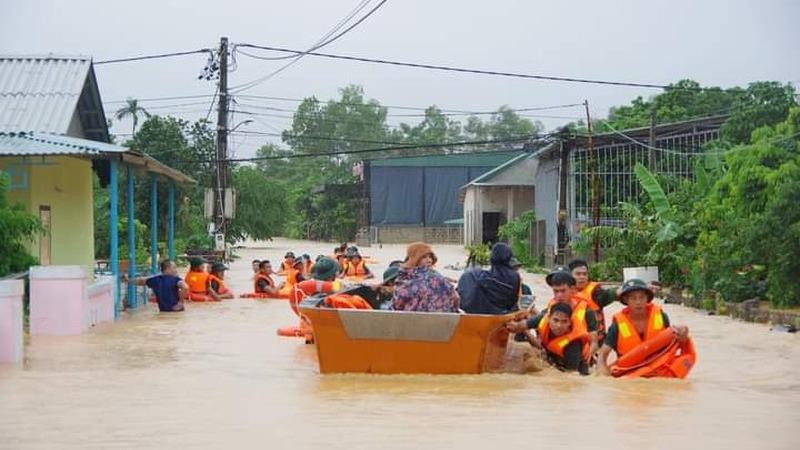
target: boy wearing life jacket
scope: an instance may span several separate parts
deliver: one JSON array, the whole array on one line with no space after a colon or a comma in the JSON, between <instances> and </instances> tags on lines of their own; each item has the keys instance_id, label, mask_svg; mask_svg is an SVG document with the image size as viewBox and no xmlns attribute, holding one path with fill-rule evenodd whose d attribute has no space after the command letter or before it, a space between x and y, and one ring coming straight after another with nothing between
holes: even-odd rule
<instances>
[{"instance_id":1,"label":"boy wearing life jacket","mask_svg":"<svg viewBox=\"0 0 800 450\"><path fill-rule=\"evenodd\" d=\"M602 375L610 375L610 370L607 361L612 350L620 358L640 345L653 339L662 331L671 327L679 343L689 343L688 327L682 325L670 326L669 316L657 305L651 303L655 293L646 283L639 279L631 279L624 282L619 295L620 301L627 306L614 316L612 322L607 331L604 343L599 352L597 363L597 372Z\"/></svg>"},{"instance_id":2,"label":"boy wearing life jacket","mask_svg":"<svg viewBox=\"0 0 800 450\"><path fill-rule=\"evenodd\" d=\"M132 282L139 286L146 285L152 290L156 298L160 312L175 312L184 311L183 299L186 298L189 288L186 282L177 276L177 266L172 260L165 260L160 263L161 274L149 277L138 277L130 281L126 274L122 277L125 282Z\"/></svg>"},{"instance_id":3,"label":"boy wearing life jacket","mask_svg":"<svg viewBox=\"0 0 800 450\"><path fill-rule=\"evenodd\" d=\"M188 298L193 301L203 301L214 300L214 297L208 296L209 282L209 273L204 270L205 262L203 259L195 257L195 258L190 259L190 269L185 276L184 280L188 286L189 290Z\"/></svg>"},{"instance_id":4,"label":"boy wearing life jacket","mask_svg":"<svg viewBox=\"0 0 800 450\"><path fill-rule=\"evenodd\" d=\"M277 295L279 293L281 286L276 284L271 276L273 272L270 261L268 260L264 260L260 262L259 269L259 273L256 275L254 283L254 293L261 293L273 295Z\"/></svg>"},{"instance_id":5,"label":"boy wearing life jacket","mask_svg":"<svg viewBox=\"0 0 800 450\"><path fill-rule=\"evenodd\" d=\"M359 253L357 247L351 247L347 249L346 256L347 260L342 268L341 277L351 277L361 279L369 279L375 277L367 267L365 262Z\"/></svg>"},{"instance_id":6,"label":"boy wearing life jacket","mask_svg":"<svg viewBox=\"0 0 800 450\"><path fill-rule=\"evenodd\" d=\"M222 262L216 262L212 264L211 272L209 276L209 294L217 300L228 299L234 298L233 293L226 286L224 280L225 272L227 268Z\"/></svg>"}]
</instances>

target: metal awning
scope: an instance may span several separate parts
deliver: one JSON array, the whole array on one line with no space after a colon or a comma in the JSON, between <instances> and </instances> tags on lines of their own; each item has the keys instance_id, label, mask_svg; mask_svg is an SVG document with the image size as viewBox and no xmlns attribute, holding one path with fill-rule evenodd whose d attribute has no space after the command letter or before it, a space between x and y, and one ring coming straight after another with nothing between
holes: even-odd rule
<instances>
[{"instance_id":1,"label":"metal awning","mask_svg":"<svg viewBox=\"0 0 800 450\"><path fill-rule=\"evenodd\" d=\"M7 156L25 157L32 156L66 156L83 157L93 159L112 159L116 158L127 164L141 168L150 173L154 173L179 183L195 183L194 179L183 173L166 165L147 155L121 146L79 138L48 133L32 132L26 132L6 133L0 132L0 157Z\"/></svg>"}]
</instances>

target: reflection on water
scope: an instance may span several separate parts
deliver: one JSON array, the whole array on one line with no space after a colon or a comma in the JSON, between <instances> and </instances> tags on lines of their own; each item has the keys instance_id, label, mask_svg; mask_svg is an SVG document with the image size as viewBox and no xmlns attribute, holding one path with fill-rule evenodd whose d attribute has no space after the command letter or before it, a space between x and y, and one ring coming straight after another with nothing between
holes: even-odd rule
<instances>
[{"instance_id":1,"label":"reflection on water","mask_svg":"<svg viewBox=\"0 0 800 450\"><path fill-rule=\"evenodd\" d=\"M318 375L314 347L275 335L278 327L296 323L285 301L232 300L218 304L191 305L184 314L159 314L150 309L136 312L113 326L101 326L80 337L35 337L29 340L25 363L19 367L0 366L0 448L84 449L135 448L410 448L499 448L524 446L550 448L724 448L728 449L793 448L794 427L800 422L800 341L796 335L772 333L766 328L666 305L674 323L688 323L699 350L699 362L689 380L619 380L563 374L549 369L524 375L509 373L462 376L434 376ZM234 288L250 286L246 268L253 256L245 252L241 261L234 264L230 279Z\"/></svg>"}]
</instances>

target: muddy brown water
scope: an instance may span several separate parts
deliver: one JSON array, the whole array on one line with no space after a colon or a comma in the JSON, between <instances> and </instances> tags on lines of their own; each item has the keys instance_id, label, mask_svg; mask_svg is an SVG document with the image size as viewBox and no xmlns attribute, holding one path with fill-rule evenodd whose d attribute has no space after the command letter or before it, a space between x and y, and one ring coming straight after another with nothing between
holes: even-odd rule
<instances>
[{"instance_id":1,"label":"muddy brown water","mask_svg":"<svg viewBox=\"0 0 800 450\"><path fill-rule=\"evenodd\" d=\"M687 323L699 351L698 363L688 380L619 380L565 375L551 370L520 375L511 373L470 376L421 376L319 375L314 348L297 340L277 337L275 329L296 322L285 301L236 300L215 304L191 304L184 314L159 314L149 307L129 314L113 325L103 325L79 337L33 337L27 342L25 363L19 366L0 366L0 449L318 448L323 449L383 448L391 449L444 448L500 448L691 449L695 448L764 449L797 448L800 419L800 339L797 335L771 332L767 326L739 322L672 305L664 306L674 323ZM287 249L315 254L331 252L327 244L278 240L263 247L240 250L241 260L233 263L228 279L237 293L250 289L250 259L267 256L276 263ZM378 258L378 271L403 254L402 246L362 249L364 253ZM436 246L441 266L463 260L463 252L458 246ZM539 276L526 275L542 305L547 295Z\"/></svg>"}]
</instances>

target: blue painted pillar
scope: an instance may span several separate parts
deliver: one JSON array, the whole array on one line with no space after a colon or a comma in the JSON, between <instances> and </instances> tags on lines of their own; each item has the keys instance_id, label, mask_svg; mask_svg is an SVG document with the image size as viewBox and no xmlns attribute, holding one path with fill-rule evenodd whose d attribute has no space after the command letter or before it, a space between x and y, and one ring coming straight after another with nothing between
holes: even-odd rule
<instances>
[{"instance_id":1,"label":"blue painted pillar","mask_svg":"<svg viewBox=\"0 0 800 450\"><path fill-rule=\"evenodd\" d=\"M127 166L126 174L127 182L127 235L128 257L128 275L131 281L128 285L128 307L135 308L139 305L136 296L136 285L132 282L136 276L136 238L135 234L134 193L134 171L131 166Z\"/></svg>"},{"instance_id":2,"label":"blue painted pillar","mask_svg":"<svg viewBox=\"0 0 800 450\"><path fill-rule=\"evenodd\" d=\"M110 235L109 240L110 244L109 255L109 259L110 269L114 278L114 317L118 319L121 309L121 299L120 290L121 284L119 266L119 245L118 212L119 197L118 186L118 161L113 158L110 162L109 197L109 229Z\"/></svg>"},{"instance_id":3,"label":"blue painted pillar","mask_svg":"<svg viewBox=\"0 0 800 450\"><path fill-rule=\"evenodd\" d=\"M169 182L168 187L168 219L167 238L168 258L174 261L176 257L175 248L174 232L175 212L175 187L174 182Z\"/></svg>"},{"instance_id":4,"label":"blue painted pillar","mask_svg":"<svg viewBox=\"0 0 800 450\"><path fill-rule=\"evenodd\" d=\"M150 232L151 244L150 248L151 254L151 274L156 274L158 271L158 222L157 218L158 210L157 204L158 198L158 182L155 174L151 174L151 192L150 201L151 205Z\"/></svg>"}]
</instances>

